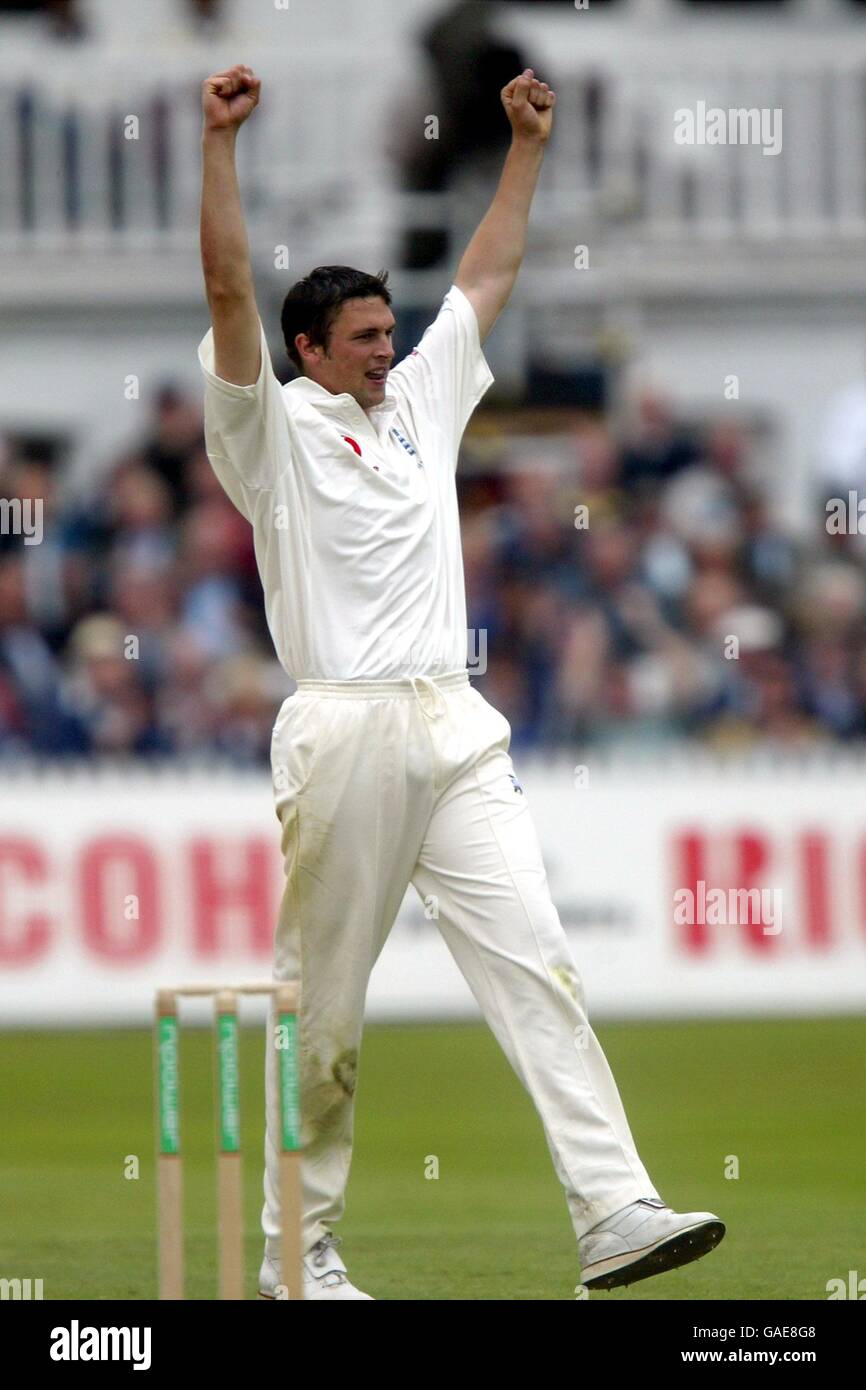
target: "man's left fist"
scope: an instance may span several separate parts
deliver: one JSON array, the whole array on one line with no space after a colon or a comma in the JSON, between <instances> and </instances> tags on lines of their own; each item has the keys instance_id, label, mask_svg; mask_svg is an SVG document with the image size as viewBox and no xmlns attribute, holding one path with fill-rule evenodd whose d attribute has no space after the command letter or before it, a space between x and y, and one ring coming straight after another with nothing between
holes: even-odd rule
<instances>
[{"instance_id":1,"label":"man's left fist","mask_svg":"<svg viewBox=\"0 0 866 1390\"><path fill-rule=\"evenodd\" d=\"M527 69L502 90L501 99L512 128L515 139L546 143L551 133L553 113L556 97L555 92L545 83L536 78L532 69Z\"/></svg>"}]
</instances>

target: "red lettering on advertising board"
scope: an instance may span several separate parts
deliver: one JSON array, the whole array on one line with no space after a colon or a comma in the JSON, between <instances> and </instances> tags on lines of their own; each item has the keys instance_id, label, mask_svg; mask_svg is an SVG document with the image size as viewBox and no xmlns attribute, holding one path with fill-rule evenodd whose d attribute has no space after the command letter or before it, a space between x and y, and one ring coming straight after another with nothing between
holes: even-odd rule
<instances>
[{"instance_id":1,"label":"red lettering on advertising board","mask_svg":"<svg viewBox=\"0 0 866 1390\"><path fill-rule=\"evenodd\" d=\"M820 948L830 946L832 935L831 909L827 840L825 835L810 831L802 836L800 845L803 873L804 906L803 910L806 938L813 945Z\"/></svg>"},{"instance_id":2,"label":"red lettering on advertising board","mask_svg":"<svg viewBox=\"0 0 866 1390\"><path fill-rule=\"evenodd\" d=\"M756 832L747 831L733 837L734 860L733 865L733 880L724 886L747 890L766 886L766 870L771 858L767 837ZM779 940L776 936L766 934L760 914L753 900L748 903L741 925L746 941L751 948L765 952L772 950Z\"/></svg>"},{"instance_id":3,"label":"red lettering on advertising board","mask_svg":"<svg viewBox=\"0 0 866 1390\"><path fill-rule=\"evenodd\" d=\"M686 832L674 838L674 882L677 888L683 887L695 893L699 882L707 880L706 855L706 837L699 832ZM675 932L679 933L683 944L689 952L700 953L706 951L710 945L709 929L705 921L698 920L675 926Z\"/></svg>"},{"instance_id":4,"label":"red lettering on advertising board","mask_svg":"<svg viewBox=\"0 0 866 1390\"><path fill-rule=\"evenodd\" d=\"M692 829L673 837L674 901L685 910L672 915L673 932L680 943L691 954L707 953L722 931L737 932L741 941L751 950L766 954L778 949L781 924L762 916L763 894L770 895L779 887L771 883L768 871L773 862L770 838L756 831L745 830L732 834L709 835ZM688 912L689 903L678 903L682 894L691 895L694 911ZM717 916L718 904L712 900L722 898L721 917Z\"/></svg>"},{"instance_id":5,"label":"red lettering on advertising board","mask_svg":"<svg viewBox=\"0 0 866 1390\"><path fill-rule=\"evenodd\" d=\"M235 869L218 843L208 840L195 840L190 847L190 866L193 904L192 943L195 954L208 958L216 957L227 946L224 937L224 919L229 912L236 918L239 908L246 925L246 948L267 957L273 947L274 919L271 887L274 850L271 842L257 838L251 838L233 846L241 868Z\"/></svg>"},{"instance_id":6,"label":"red lettering on advertising board","mask_svg":"<svg viewBox=\"0 0 866 1390\"><path fill-rule=\"evenodd\" d=\"M100 958L117 963L138 964L157 949L160 935L157 859L150 845L132 836L99 837L85 845L82 852L79 881L83 937L86 947Z\"/></svg>"},{"instance_id":7,"label":"red lettering on advertising board","mask_svg":"<svg viewBox=\"0 0 866 1390\"><path fill-rule=\"evenodd\" d=\"M51 939L51 922L46 913L22 914L16 924L9 912L10 880L16 876L30 883L45 883L47 876L46 856L32 841L17 837L3 837L0 841L0 962L4 965L23 966L30 965L47 950Z\"/></svg>"}]
</instances>

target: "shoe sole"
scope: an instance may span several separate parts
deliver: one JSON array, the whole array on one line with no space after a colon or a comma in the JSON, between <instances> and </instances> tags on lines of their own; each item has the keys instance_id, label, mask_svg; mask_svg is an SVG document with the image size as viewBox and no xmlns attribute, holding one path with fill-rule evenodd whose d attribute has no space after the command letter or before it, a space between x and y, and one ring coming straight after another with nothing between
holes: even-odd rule
<instances>
[{"instance_id":1,"label":"shoe sole","mask_svg":"<svg viewBox=\"0 0 866 1390\"><path fill-rule=\"evenodd\" d=\"M642 1279L680 1267L699 1259L717 1246L725 1235L725 1224L720 1221L709 1221L679 1232L647 1250L625 1264L621 1263L580 1281L585 1288L606 1290L628 1285ZM612 1261L604 1261L603 1265L610 1266Z\"/></svg>"},{"instance_id":2,"label":"shoe sole","mask_svg":"<svg viewBox=\"0 0 866 1390\"><path fill-rule=\"evenodd\" d=\"M271 1301L287 1301L278 1299L274 1295L267 1294L259 1290L256 1295L256 1300Z\"/></svg>"}]
</instances>

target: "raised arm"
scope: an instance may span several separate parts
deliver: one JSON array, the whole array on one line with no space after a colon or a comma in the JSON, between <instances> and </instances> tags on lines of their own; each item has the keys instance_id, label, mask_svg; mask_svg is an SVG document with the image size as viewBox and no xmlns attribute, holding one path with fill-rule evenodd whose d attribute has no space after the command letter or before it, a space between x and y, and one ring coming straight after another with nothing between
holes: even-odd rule
<instances>
[{"instance_id":1,"label":"raised arm","mask_svg":"<svg viewBox=\"0 0 866 1390\"><path fill-rule=\"evenodd\" d=\"M544 83L537 80L532 70L528 69L501 91L501 98L512 128L512 142L494 200L468 246L459 266L455 282L471 302L478 318L481 341L485 339L508 300L524 255L528 222L532 200L551 131L555 93Z\"/></svg>"},{"instance_id":2,"label":"raised arm","mask_svg":"<svg viewBox=\"0 0 866 1390\"><path fill-rule=\"evenodd\" d=\"M235 146L238 129L258 104L261 84L249 67L239 65L210 77L203 83L202 191L200 232L203 273L213 326L216 375L239 386L255 384L261 367L260 329L248 243L235 164Z\"/></svg>"}]
</instances>

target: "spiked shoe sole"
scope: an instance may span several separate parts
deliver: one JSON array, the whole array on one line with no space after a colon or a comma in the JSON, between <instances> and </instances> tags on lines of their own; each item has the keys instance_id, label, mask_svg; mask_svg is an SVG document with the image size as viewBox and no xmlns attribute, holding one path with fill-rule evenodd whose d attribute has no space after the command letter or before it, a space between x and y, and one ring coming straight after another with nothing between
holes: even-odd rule
<instances>
[{"instance_id":1,"label":"spiked shoe sole","mask_svg":"<svg viewBox=\"0 0 866 1390\"><path fill-rule=\"evenodd\" d=\"M700 1258L718 1245L725 1234L725 1224L720 1221L708 1221L679 1232L642 1251L625 1253L599 1262L582 1282L585 1288L606 1290L631 1284L645 1278L677 1268Z\"/></svg>"}]
</instances>

